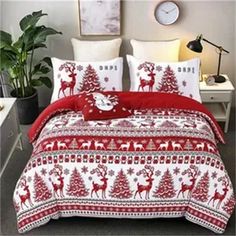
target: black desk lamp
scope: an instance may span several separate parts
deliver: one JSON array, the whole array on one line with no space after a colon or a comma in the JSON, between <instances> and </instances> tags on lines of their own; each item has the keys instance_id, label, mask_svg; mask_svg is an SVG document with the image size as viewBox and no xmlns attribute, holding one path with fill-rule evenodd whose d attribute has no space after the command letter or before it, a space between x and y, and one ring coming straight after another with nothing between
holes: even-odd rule
<instances>
[{"instance_id":1,"label":"black desk lamp","mask_svg":"<svg viewBox=\"0 0 236 236\"><path fill-rule=\"evenodd\" d=\"M197 37L195 40L188 42L187 47L193 51L196 52L201 53L203 49L202 45L201 44L201 40L202 40L212 45L218 49L219 51L218 67L217 71L217 75L213 75L214 78L216 83L221 83L226 81L224 80L226 80L224 76L220 75L220 70L221 60L222 52L230 53L228 52L230 51L225 50L223 47L216 45L213 43L209 41L204 38L203 38L202 34L198 36Z\"/></svg>"}]
</instances>

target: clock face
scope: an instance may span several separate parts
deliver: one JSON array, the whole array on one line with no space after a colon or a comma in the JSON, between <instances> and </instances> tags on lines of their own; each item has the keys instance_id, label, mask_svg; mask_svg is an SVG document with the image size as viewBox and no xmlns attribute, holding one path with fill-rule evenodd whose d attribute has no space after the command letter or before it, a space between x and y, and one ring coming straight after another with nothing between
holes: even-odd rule
<instances>
[{"instance_id":1,"label":"clock face","mask_svg":"<svg viewBox=\"0 0 236 236\"><path fill-rule=\"evenodd\" d=\"M179 8L176 3L175 3L171 1L165 1L163 2L162 2L156 7L155 12L155 17L156 19L160 24L167 25L173 24L178 19L179 15Z\"/></svg>"},{"instance_id":2,"label":"clock face","mask_svg":"<svg viewBox=\"0 0 236 236\"><path fill-rule=\"evenodd\" d=\"M207 85L214 85L215 83L215 78L212 76L208 76L205 81Z\"/></svg>"}]
</instances>

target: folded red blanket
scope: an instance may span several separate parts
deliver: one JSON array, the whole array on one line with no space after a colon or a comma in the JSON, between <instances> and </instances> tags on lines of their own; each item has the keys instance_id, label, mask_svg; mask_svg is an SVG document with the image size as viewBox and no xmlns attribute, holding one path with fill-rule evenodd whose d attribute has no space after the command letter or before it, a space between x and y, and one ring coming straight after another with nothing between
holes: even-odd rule
<instances>
[{"instance_id":1,"label":"folded red blanket","mask_svg":"<svg viewBox=\"0 0 236 236\"><path fill-rule=\"evenodd\" d=\"M115 95L118 96L120 101L129 109L137 110L148 109L175 109L187 111L191 112L193 111L197 112L202 113L211 125L212 129L213 129L218 140L224 143L223 133L221 129L212 114L207 110L205 106L198 102L192 99L187 97L174 94L154 92L103 92L103 94ZM43 127L49 119L59 113L69 111L71 110L76 111L81 111L83 107L83 102L85 94L80 95L76 95L63 98L49 105L39 116L33 124L28 134L29 136L30 142L32 142L36 139L40 132Z\"/></svg>"}]
</instances>

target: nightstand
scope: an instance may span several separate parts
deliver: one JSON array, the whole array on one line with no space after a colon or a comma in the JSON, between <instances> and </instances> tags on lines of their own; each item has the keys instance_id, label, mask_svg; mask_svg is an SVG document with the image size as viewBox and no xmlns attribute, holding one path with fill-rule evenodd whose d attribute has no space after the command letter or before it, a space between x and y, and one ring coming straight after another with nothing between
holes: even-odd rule
<instances>
[{"instance_id":1,"label":"nightstand","mask_svg":"<svg viewBox=\"0 0 236 236\"><path fill-rule=\"evenodd\" d=\"M226 134L228 130L228 129L230 114L232 98L232 94L234 90L234 88L227 75L224 75L226 79L226 81L222 83L214 83L216 84L210 86L205 83L205 79L207 75L203 75L203 80L200 84L200 92L202 100L202 102L214 116L218 122L225 122L224 131Z\"/></svg>"},{"instance_id":2,"label":"nightstand","mask_svg":"<svg viewBox=\"0 0 236 236\"><path fill-rule=\"evenodd\" d=\"M1 153L0 162L1 166L0 173L0 178L4 171L14 150L17 146L17 144L22 151L22 149L21 134L20 129L16 107L16 98L0 98L0 104L4 106L2 110L0 112L0 126L1 142L0 149Z\"/></svg>"}]
</instances>

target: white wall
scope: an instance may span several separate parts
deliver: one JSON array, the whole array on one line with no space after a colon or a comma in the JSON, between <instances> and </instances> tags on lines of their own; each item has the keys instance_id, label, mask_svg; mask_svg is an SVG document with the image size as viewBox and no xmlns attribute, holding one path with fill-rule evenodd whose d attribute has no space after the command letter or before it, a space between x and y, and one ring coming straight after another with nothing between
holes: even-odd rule
<instances>
[{"instance_id":1,"label":"white wall","mask_svg":"<svg viewBox=\"0 0 236 236\"><path fill-rule=\"evenodd\" d=\"M182 60L198 56L202 61L202 69L203 73L215 73L217 69L218 56L215 51L215 47L203 42L204 50L202 54L197 54L187 49L185 45L189 40L193 40L199 33L203 34L205 38L219 45L230 51L230 54L223 56L221 70L222 73L227 73L235 85L236 68L235 64L236 60L235 55L236 23L236 1L188 1L178 0L177 2L181 10L180 17L177 23L169 26L162 26L155 21L154 14L154 9L161 0L144 1L136 0L130 1L122 1L121 14L121 35L123 42L121 49L121 56L132 52L128 39L134 38L144 40L160 40L165 39L180 38L182 42L180 58ZM19 34L18 22L24 15L41 9L49 14L40 22L63 32L63 35L53 36L48 40L48 49L40 52L41 55L47 55L67 59L73 59L71 43L70 41L71 37L76 37L86 39L109 39L114 38L110 36L102 37L80 37L79 32L79 25L78 0L56 1L55 0L41 1L30 0L26 1L19 1L3 0L1 6L1 29L10 32L16 38ZM48 104L50 97L50 91L46 88L40 90L40 104L44 105ZM125 65L125 86L128 87L128 80L127 65Z\"/></svg>"}]
</instances>

